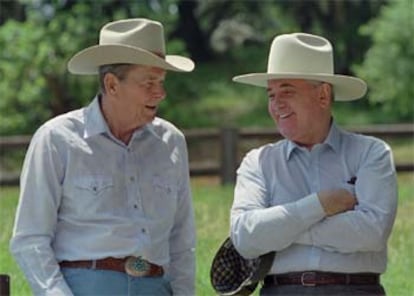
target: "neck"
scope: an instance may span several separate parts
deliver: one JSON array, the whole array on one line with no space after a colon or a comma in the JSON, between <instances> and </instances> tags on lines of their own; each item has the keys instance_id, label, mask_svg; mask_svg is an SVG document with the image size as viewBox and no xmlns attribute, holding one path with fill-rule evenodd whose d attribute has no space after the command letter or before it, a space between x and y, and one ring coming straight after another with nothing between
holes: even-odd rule
<instances>
[{"instance_id":1,"label":"neck","mask_svg":"<svg viewBox=\"0 0 414 296\"><path fill-rule=\"evenodd\" d=\"M325 120L321 120L322 125L320 125L318 133L315 134L315 137L308 142L304 143L298 142L294 142L298 145L304 147L310 151L315 145L323 143L326 139L329 133L333 119L331 116Z\"/></svg>"},{"instance_id":2,"label":"neck","mask_svg":"<svg viewBox=\"0 0 414 296\"><path fill-rule=\"evenodd\" d=\"M102 99L100 101L101 110L107 124L113 136L126 144L128 144L131 139L133 134L137 127L134 121L128 120L128 117L122 116L124 112L118 108L116 104L113 104L111 98L107 97L106 95L102 95Z\"/></svg>"}]
</instances>

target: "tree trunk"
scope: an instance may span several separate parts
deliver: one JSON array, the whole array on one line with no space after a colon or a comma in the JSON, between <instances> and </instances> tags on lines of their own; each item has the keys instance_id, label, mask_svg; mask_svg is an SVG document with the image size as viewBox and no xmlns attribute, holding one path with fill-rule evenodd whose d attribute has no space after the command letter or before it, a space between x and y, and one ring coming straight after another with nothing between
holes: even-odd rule
<instances>
[{"instance_id":1,"label":"tree trunk","mask_svg":"<svg viewBox=\"0 0 414 296\"><path fill-rule=\"evenodd\" d=\"M201 29L198 20L195 15L195 10L197 7L198 3L194 1L179 1L178 4L178 10L179 16L178 23L176 29L172 34L172 37L177 37L181 38L185 41L187 49L193 59L199 62L203 62L211 60L213 58L213 54L209 44L209 38L204 33Z\"/></svg>"}]
</instances>

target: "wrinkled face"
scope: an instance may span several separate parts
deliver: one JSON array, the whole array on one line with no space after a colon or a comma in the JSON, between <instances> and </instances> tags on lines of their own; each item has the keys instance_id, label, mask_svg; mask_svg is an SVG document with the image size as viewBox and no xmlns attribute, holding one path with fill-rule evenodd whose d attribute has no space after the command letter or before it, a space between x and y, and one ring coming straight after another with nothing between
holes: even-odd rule
<instances>
[{"instance_id":1,"label":"wrinkled face","mask_svg":"<svg viewBox=\"0 0 414 296\"><path fill-rule=\"evenodd\" d=\"M156 114L159 105L166 95L163 84L166 75L166 71L159 68L138 65L132 67L130 69L122 80L111 74L109 91L113 97L118 112L118 116L121 116L125 119L135 122L137 127L140 127L152 121Z\"/></svg>"},{"instance_id":2,"label":"wrinkled face","mask_svg":"<svg viewBox=\"0 0 414 296\"><path fill-rule=\"evenodd\" d=\"M268 108L270 114L276 123L281 134L286 138L299 144L306 146L311 146L318 143L326 137L327 123L330 119L330 107L331 103L330 94L330 86L325 83L316 82L299 79L275 79L268 81L268 86L267 90L269 99Z\"/></svg>"}]
</instances>

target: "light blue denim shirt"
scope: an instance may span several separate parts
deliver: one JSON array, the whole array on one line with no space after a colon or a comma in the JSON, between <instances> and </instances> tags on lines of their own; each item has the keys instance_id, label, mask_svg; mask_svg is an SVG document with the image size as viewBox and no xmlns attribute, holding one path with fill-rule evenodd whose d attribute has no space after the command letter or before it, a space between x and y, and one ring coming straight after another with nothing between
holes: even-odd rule
<instances>
[{"instance_id":1,"label":"light blue denim shirt","mask_svg":"<svg viewBox=\"0 0 414 296\"><path fill-rule=\"evenodd\" d=\"M253 150L246 155L238 171L233 205L231 211L231 236L237 249L246 257L253 258L272 250L277 252L270 274L314 270L338 272L368 272L383 273L386 267L387 257L387 241L395 219L397 204L397 185L395 169L390 148L382 141L373 137L354 134L341 130L333 122L328 136L324 142L313 147L310 151L286 139ZM320 190L344 188L356 195L359 204L353 210L332 216L326 217L317 195Z\"/></svg>"},{"instance_id":2,"label":"light blue denim shirt","mask_svg":"<svg viewBox=\"0 0 414 296\"><path fill-rule=\"evenodd\" d=\"M167 121L157 118L151 123L136 131L128 145L113 137L101 113L97 97L89 106L54 118L40 127L33 137L26 156L21 175L21 191L11 243L11 250L27 277L35 294L71 294L60 272L58 262L64 260L87 260L111 257L141 256L151 262L163 266L170 280L175 295L193 295L195 271L195 229L189 178L188 158L185 140L182 133Z\"/></svg>"}]
</instances>

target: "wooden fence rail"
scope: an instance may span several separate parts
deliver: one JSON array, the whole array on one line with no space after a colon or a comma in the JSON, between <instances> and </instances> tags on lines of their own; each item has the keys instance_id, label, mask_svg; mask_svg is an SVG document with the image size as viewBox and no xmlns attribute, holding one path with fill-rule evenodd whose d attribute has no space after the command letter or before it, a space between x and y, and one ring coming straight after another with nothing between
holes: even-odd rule
<instances>
[{"instance_id":1,"label":"wooden fence rail","mask_svg":"<svg viewBox=\"0 0 414 296\"><path fill-rule=\"evenodd\" d=\"M235 180L235 172L244 154L250 149L266 143L273 142L282 137L275 128L243 128L239 129L235 128L215 129L189 129L184 131L188 144L189 149L190 167L190 175L195 176L214 175L220 177L222 184L233 183ZM414 148L414 124L395 124L393 125L378 125L358 127L347 127L346 129L354 132L374 136L388 140L391 139L412 139ZM8 151L16 149L26 149L31 139L31 135L20 135L14 136L0 137L0 151ZM13 174L4 174L0 175L0 185L14 185L18 184L19 172ZM414 171L414 158L408 162L400 163L396 163L396 168L398 172L409 171ZM205 156L206 152L210 154L209 158Z\"/></svg>"}]
</instances>

